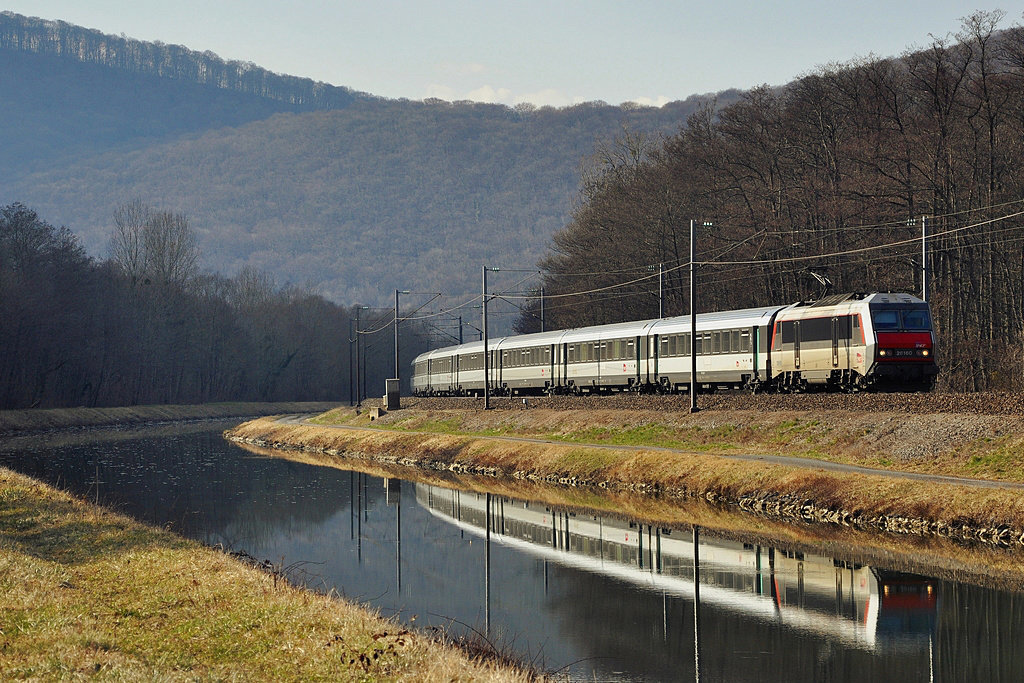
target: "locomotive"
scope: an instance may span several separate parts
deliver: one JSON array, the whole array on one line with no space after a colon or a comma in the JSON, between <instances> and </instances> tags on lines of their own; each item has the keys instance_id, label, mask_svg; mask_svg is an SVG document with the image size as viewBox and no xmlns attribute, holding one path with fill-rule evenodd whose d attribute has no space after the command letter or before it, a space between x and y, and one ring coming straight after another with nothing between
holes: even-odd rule
<instances>
[{"instance_id":1,"label":"locomotive","mask_svg":"<svg viewBox=\"0 0 1024 683\"><path fill-rule=\"evenodd\" d=\"M689 315L489 339L488 390L496 395L581 394L625 391L671 393L690 390L693 351L697 354L697 390L739 389L782 392L825 391L930 391L938 372L930 310L926 302L907 293L843 293L796 304L699 314L693 331ZM446 347L420 354L413 362L412 390L415 396L484 394L484 350L482 341Z\"/></svg>"}]
</instances>

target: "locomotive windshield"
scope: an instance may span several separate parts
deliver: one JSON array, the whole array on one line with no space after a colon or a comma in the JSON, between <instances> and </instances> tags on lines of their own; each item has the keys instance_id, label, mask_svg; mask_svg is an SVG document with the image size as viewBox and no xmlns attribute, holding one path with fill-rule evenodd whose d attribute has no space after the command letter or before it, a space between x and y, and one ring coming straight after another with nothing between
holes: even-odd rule
<instances>
[{"instance_id":1,"label":"locomotive windshield","mask_svg":"<svg viewBox=\"0 0 1024 683\"><path fill-rule=\"evenodd\" d=\"M931 330L931 324L929 312L927 306L916 306L912 308L906 307L872 307L871 312L873 325L876 330Z\"/></svg>"}]
</instances>

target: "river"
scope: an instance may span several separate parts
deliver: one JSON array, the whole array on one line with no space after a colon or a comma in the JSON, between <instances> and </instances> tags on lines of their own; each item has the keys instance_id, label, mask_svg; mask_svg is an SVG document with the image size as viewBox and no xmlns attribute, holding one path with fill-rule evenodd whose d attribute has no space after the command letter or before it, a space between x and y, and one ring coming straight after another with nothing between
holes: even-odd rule
<instances>
[{"instance_id":1,"label":"river","mask_svg":"<svg viewBox=\"0 0 1024 683\"><path fill-rule=\"evenodd\" d=\"M580 680L841 681L1024 680L1024 655L1016 648L1024 632L1024 596L792 550L783 546L718 538L706 531L677 528L652 527L624 518L551 508L544 504L391 479L253 454L221 438L226 424L204 423L110 430L86 430L0 440L0 464L70 490L90 500L198 540L267 559L313 589L336 592L421 628L435 626L486 640L521 659Z\"/></svg>"}]
</instances>

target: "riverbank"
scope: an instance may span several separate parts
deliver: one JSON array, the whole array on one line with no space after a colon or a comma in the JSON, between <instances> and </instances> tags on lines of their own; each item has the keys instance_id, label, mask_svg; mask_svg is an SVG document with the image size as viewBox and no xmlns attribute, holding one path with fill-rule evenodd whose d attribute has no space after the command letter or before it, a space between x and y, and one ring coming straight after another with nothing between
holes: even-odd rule
<instances>
[{"instance_id":1,"label":"riverbank","mask_svg":"<svg viewBox=\"0 0 1024 683\"><path fill-rule=\"evenodd\" d=\"M244 561L86 503L22 475L0 468L0 623L0 678L58 679L99 675L124 679L389 680L529 680L525 674L486 661L473 660L462 651L440 643L344 601L292 587L277 572L261 570Z\"/></svg>"},{"instance_id":2,"label":"riverbank","mask_svg":"<svg viewBox=\"0 0 1024 683\"><path fill-rule=\"evenodd\" d=\"M387 414L371 423L368 414L339 408L311 420L317 424L288 424L272 419L257 420L227 431L228 438L252 444L437 469L682 498L697 497L769 517L807 520L888 533L947 537L960 541L1006 547L1024 547L1024 503L1019 489L984 488L946 482L899 479L887 475L887 470L985 478L1018 483L1024 480L1024 418L1015 416L883 413L860 411L772 411L716 410L697 413L631 410L436 410L411 408ZM796 455L808 460L798 465L739 459L739 454ZM876 473L854 473L825 470L814 459L878 468Z\"/></svg>"},{"instance_id":3,"label":"riverbank","mask_svg":"<svg viewBox=\"0 0 1024 683\"><path fill-rule=\"evenodd\" d=\"M217 419L222 418L259 416L289 413L319 413L333 408L338 403L314 402L286 402L270 403L248 402L228 402L192 405L162 405L90 408L83 407L46 409L0 410L0 435L6 435L58 429L120 425L131 425L170 421Z\"/></svg>"}]
</instances>

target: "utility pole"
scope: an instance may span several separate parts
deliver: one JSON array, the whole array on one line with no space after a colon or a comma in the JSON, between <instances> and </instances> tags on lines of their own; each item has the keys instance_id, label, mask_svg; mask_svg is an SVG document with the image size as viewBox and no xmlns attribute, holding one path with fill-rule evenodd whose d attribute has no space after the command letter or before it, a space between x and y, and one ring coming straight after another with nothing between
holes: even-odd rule
<instances>
[{"instance_id":1,"label":"utility pole","mask_svg":"<svg viewBox=\"0 0 1024 683\"><path fill-rule=\"evenodd\" d=\"M482 266L482 329L481 333L483 345L484 367L484 410L490 410L490 362L488 346L487 293L487 274L488 270L492 270L497 271L497 268L489 268L486 266Z\"/></svg>"},{"instance_id":2,"label":"utility pole","mask_svg":"<svg viewBox=\"0 0 1024 683\"><path fill-rule=\"evenodd\" d=\"M354 406L354 393L353 370L353 342L355 341L353 335L353 321L349 317L348 343L349 351L349 407Z\"/></svg>"},{"instance_id":3,"label":"utility pole","mask_svg":"<svg viewBox=\"0 0 1024 683\"><path fill-rule=\"evenodd\" d=\"M401 393L399 347L399 294L410 294L408 290L396 290L395 291L394 320L394 377L399 380L399 393Z\"/></svg>"},{"instance_id":4,"label":"utility pole","mask_svg":"<svg viewBox=\"0 0 1024 683\"><path fill-rule=\"evenodd\" d=\"M664 266L663 262L659 264L659 319L664 319L664 309L663 305L664 299L664 289L663 284Z\"/></svg>"},{"instance_id":5,"label":"utility pole","mask_svg":"<svg viewBox=\"0 0 1024 683\"><path fill-rule=\"evenodd\" d=\"M361 375L360 354L360 348L361 344L359 319L361 310L366 310L370 307L357 305L356 308L355 331L355 353L356 405L357 408L361 407L361 401L363 392L360 380Z\"/></svg>"},{"instance_id":6,"label":"utility pole","mask_svg":"<svg viewBox=\"0 0 1024 683\"><path fill-rule=\"evenodd\" d=\"M695 231L696 221L690 219L690 253L689 274L690 296L690 327L691 355L690 413L699 412L697 401L697 345L696 312L695 260Z\"/></svg>"},{"instance_id":7,"label":"utility pole","mask_svg":"<svg viewBox=\"0 0 1024 683\"><path fill-rule=\"evenodd\" d=\"M543 286L540 289L540 330L542 333L545 332L545 307L544 309L545 290Z\"/></svg>"},{"instance_id":8,"label":"utility pole","mask_svg":"<svg viewBox=\"0 0 1024 683\"><path fill-rule=\"evenodd\" d=\"M927 302L929 285L928 279L927 252L927 217L922 216L921 221L921 260L922 282L922 293L921 297L923 301Z\"/></svg>"},{"instance_id":9,"label":"utility pole","mask_svg":"<svg viewBox=\"0 0 1024 683\"><path fill-rule=\"evenodd\" d=\"M355 343L356 387L356 406L357 408L361 407L361 393L360 374L360 347L359 324L359 318L361 307L357 306L356 311L355 336Z\"/></svg>"}]
</instances>

